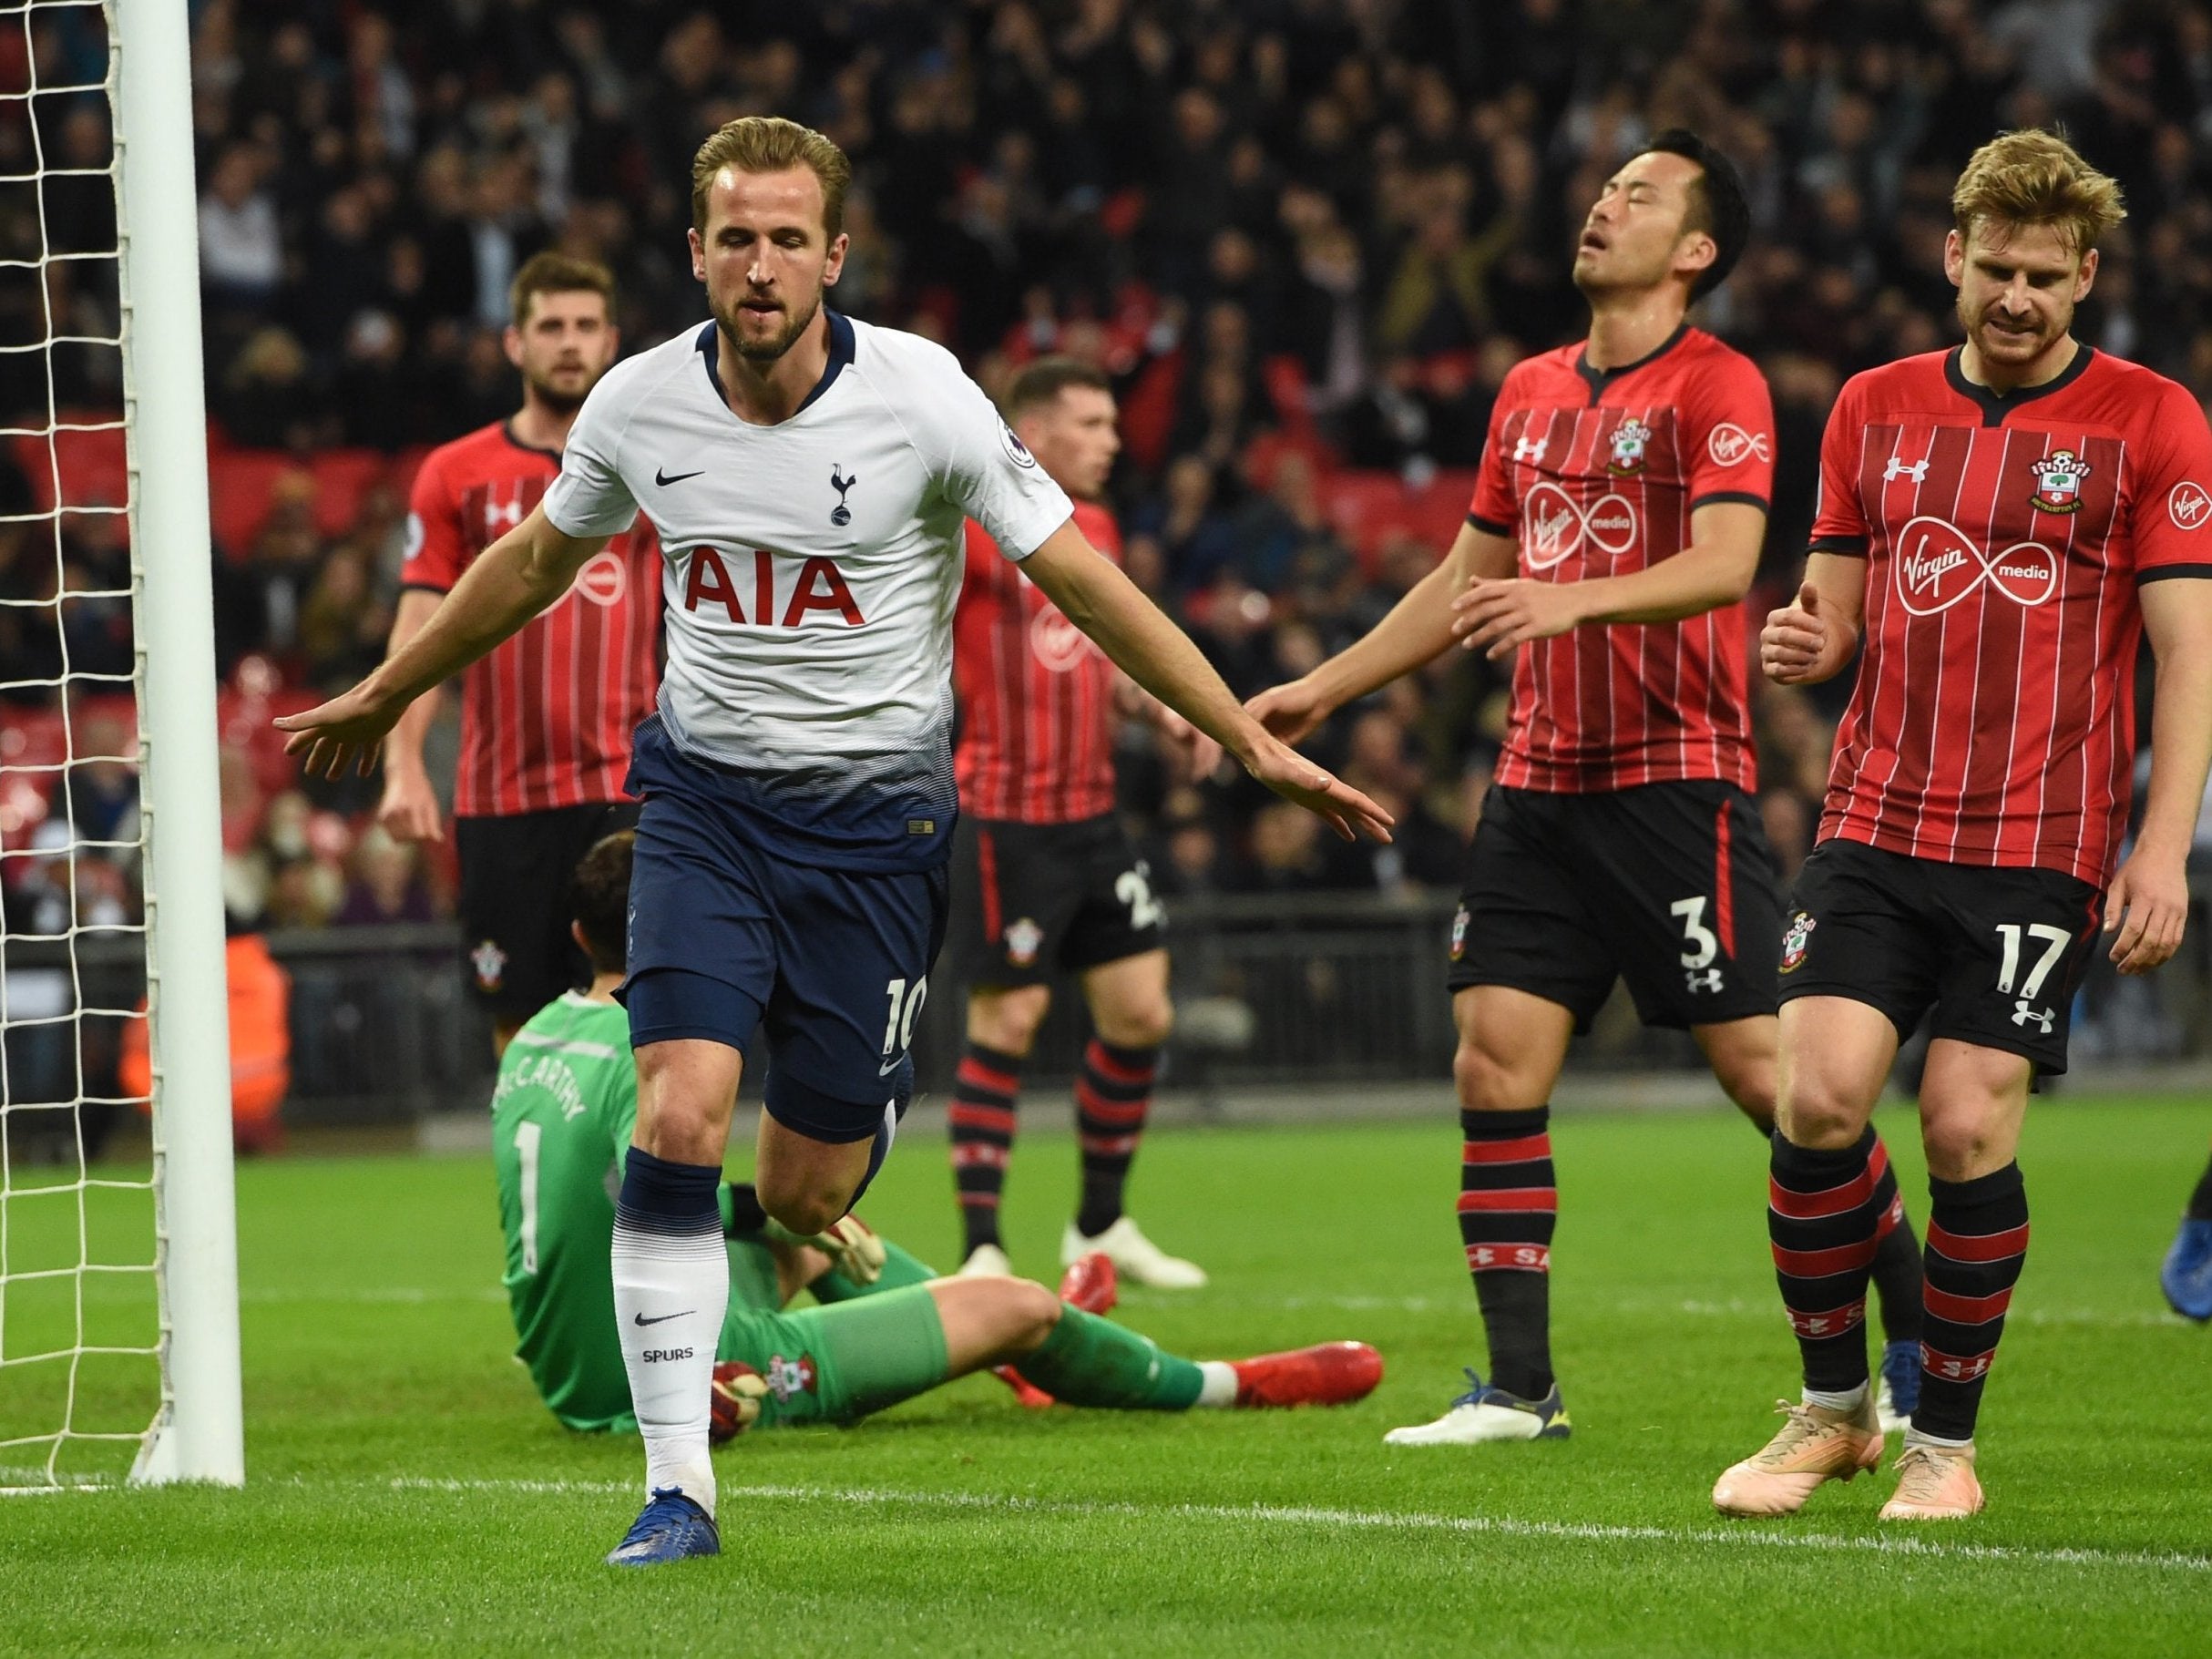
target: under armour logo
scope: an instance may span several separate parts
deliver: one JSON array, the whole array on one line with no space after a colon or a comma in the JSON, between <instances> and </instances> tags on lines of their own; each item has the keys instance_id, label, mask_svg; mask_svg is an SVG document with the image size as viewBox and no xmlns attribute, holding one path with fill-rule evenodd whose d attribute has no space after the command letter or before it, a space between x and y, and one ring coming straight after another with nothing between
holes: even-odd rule
<instances>
[{"instance_id":1,"label":"under armour logo","mask_svg":"<svg viewBox=\"0 0 2212 1659\"><path fill-rule=\"evenodd\" d=\"M832 486L838 493L840 500L830 515L832 524L842 527L849 524L852 515L845 498L846 492L857 483L857 476L841 477L841 466L833 463L831 480Z\"/></svg>"},{"instance_id":2,"label":"under armour logo","mask_svg":"<svg viewBox=\"0 0 2212 1659\"><path fill-rule=\"evenodd\" d=\"M1692 995L1702 991L1707 993L1717 993L1723 988L1723 976L1720 968L1715 968L1702 971L1689 970L1685 972L1686 988Z\"/></svg>"},{"instance_id":3,"label":"under armour logo","mask_svg":"<svg viewBox=\"0 0 2212 1659\"><path fill-rule=\"evenodd\" d=\"M1548 438L1543 436L1530 437L1524 436L1516 441L1513 458L1516 464L1533 464L1541 462L1548 444Z\"/></svg>"},{"instance_id":4,"label":"under armour logo","mask_svg":"<svg viewBox=\"0 0 2212 1659\"><path fill-rule=\"evenodd\" d=\"M518 526L525 515L520 498L517 495L503 504L487 499L485 507L486 525L487 532L497 532L503 524L511 527Z\"/></svg>"},{"instance_id":5,"label":"under armour logo","mask_svg":"<svg viewBox=\"0 0 2212 1659\"><path fill-rule=\"evenodd\" d=\"M2026 1027L2032 1024L2037 1025L2041 1034L2050 1035L2053 1029L2054 1011L2049 1009L2036 1009L2029 999L2022 998L2016 1002L2012 1021L2016 1026Z\"/></svg>"},{"instance_id":6,"label":"under armour logo","mask_svg":"<svg viewBox=\"0 0 2212 1659\"><path fill-rule=\"evenodd\" d=\"M1923 483L1930 463L1927 459L1908 463L1893 456L1888 460L1883 476L1883 482L1892 482L1908 477L1916 486Z\"/></svg>"}]
</instances>

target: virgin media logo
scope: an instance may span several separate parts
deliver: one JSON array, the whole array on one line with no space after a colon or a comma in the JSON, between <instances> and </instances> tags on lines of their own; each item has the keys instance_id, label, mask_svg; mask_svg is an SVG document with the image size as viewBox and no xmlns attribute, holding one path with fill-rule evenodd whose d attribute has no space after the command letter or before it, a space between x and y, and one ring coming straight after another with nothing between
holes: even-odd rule
<instances>
[{"instance_id":1,"label":"virgin media logo","mask_svg":"<svg viewBox=\"0 0 2212 1659\"><path fill-rule=\"evenodd\" d=\"M2043 605L2057 590L2059 558L2045 545L2032 540L2014 543L1994 556L1987 555L1955 526L1939 517L1925 515L1910 520L1897 540L1893 567L1897 593L1910 613L1932 616L1965 600L1986 582L2004 597L2022 606Z\"/></svg>"},{"instance_id":2,"label":"virgin media logo","mask_svg":"<svg viewBox=\"0 0 2212 1659\"><path fill-rule=\"evenodd\" d=\"M1545 479L1530 489L1523 500L1523 552L1531 569L1542 570L1558 564L1582 548L1586 541L1607 555L1619 555L1633 545L1638 529L1634 507L1622 495L1609 492L1585 507L1560 485Z\"/></svg>"}]
</instances>

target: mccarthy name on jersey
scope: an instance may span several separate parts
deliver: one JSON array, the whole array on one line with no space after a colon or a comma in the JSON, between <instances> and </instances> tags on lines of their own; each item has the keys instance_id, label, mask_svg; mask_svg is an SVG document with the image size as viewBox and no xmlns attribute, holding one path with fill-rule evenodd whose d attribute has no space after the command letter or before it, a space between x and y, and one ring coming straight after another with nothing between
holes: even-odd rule
<instances>
[{"instance_id":1,"label":"mccarthy name on jersey","mask_svg":"<svg viewBox=\"0 0 2212 1659\"><path fill-rule=\"evenodd\" d=\"M663 548L667 659L658 708L677 748L732 778L733 794L814 855L851 867L924 868L942 860L956 808L950 761L952 622L962 575L965 520L973 516L1010 558L1024 558L1071 516L1071 506L948 353L921 337L829 314L830 360L821 382L792 417L773 425L749 425L732 413L718 379L716 327L711 323L617 365L592 392L579 414L545 510L556 528L577 538L609 534L643 509Z\"/></svg>"}]
</instances>

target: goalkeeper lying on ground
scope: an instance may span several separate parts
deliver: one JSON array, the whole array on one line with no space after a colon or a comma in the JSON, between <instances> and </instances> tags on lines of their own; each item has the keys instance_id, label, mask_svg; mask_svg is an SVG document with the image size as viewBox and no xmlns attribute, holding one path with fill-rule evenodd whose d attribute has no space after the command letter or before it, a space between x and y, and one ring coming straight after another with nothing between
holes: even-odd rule
<instances>
[{"instance_id":1,"label":"goalkeeper lying on ground","mask_svg":"<svg viewBox=\"0 0 2212 1659\"><path fill-rule=\"evenodd\" d=\"M747 1186L725 1183L721 1192L732 1296L717 1349L715 1425L718 1439L747 1427L850 1420L981 1368L1010 1367L1031 1387L1069 1404L1132 1409L1342 1403L1365 1397L1381 1377L1381 1357L1365 1344L1339 1343L1237 1362L1191 1362L1057 1296L1039 1284L1012 1277L943 1278L848 1215L832 1233L804 1239L775 1232ZM620 980L632 836L626 831L597 843L578 868L572 895L576 936L595 966L590 992L565 994L523 1026L503 1057L491 1111L508 1293L522 1360L552 1412L571 1429L636 1431L613 1305L609 1257L620 1162L630 1142L638 1104L626 1016L611 994ZM1111 1305L1111 1267L1070 1271L1090 1306ZM802 1288L821 1305L785 1311Z\"/></svg>"}]
</instances>

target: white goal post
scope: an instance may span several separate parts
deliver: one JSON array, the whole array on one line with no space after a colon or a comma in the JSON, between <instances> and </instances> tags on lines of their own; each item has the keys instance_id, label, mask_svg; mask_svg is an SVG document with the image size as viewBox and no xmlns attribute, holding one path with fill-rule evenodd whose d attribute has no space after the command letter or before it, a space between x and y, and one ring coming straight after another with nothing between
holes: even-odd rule
<instances>
[{"instance_id":1,"label":"white goal post","mask_svg":"<svg viewBox=\"0 0 2212 1659\"><path fill-rule=\"evenodd\" d=\"M203 400L189 53L186 0L0 0L0 615L9 649L0 651L0 1491L34 1493L115 1481L241 1483L244 1478L206 417ZM150 1171L140 1142L105 1154L102 1143L139 1108L150 1113Z\"/></svg>"},{"instance_id":2,"label":"white goal post","mask_svg":"<svg viewBox=\"0 0 2212 1659\"><path fill-rule=\"evenodd\" d=\"M189 24L184 0L113 0L109 14L116 115L123 365L142 734L156 1241L162 1381L160 1410L131 1474L134 1480L243 1483L244 1465L218 764L207 445L201 353Z\"/></svg>"}]
</instances>

